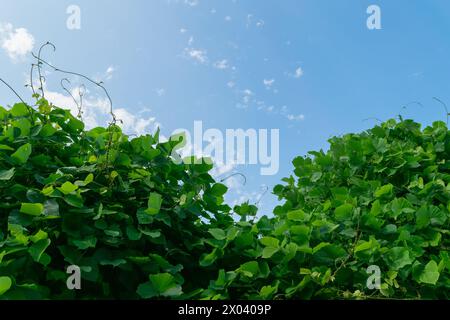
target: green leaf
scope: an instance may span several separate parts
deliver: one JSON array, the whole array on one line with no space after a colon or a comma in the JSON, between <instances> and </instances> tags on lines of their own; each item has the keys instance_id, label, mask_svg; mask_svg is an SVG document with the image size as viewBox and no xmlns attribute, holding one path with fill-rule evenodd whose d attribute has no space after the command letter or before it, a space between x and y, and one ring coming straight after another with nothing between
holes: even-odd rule
<instances>
[{"instance_id":1,"label":"green leaf","mask_svg":"<svg viewBox=\"0 0 450 320\"><path fill-rule=\"evenodd\" d=\"M392 194L393 190L393 185L391 184L387 184L378 188L375 192L375 197L378 198L385 196L388 196Z\"/></svg>"},{"instance_id":2,"label":"green leaf","mask_svg":"<svg viewBox=\"0 0 450 320\"><path fill-rule=\"evenodd\" d=\"M429 210L429 208L425 206L422 206L416 213L416 224L418 229L422 229L426 227L430 224L431 220Z\"/></svg>"},{"instance_id":3,"label":"green leaf","mask_svg":"<svg viewBox=\"0 0 450 320\"><path fill-rule=\"evenodd\" d=\"M30 237L30 240L34 243L35 243L41 240L49 238L48 237L48 233L42 230L39 230L36 234Z\"/></svg>"},{"instance_id":4,"label":"green leaf","mask_svg":"<svg viewBox=\"0 0 450 320\"><path fill-rule=\"evenodd\" d=\"M64 194L67 195L72 193L78 189L78 186L71 183L72 182L67 181L60 186L62 187L58 187L56 188Z\"/></svg>"},{"instance_id":5,"label":"green leaf","mask_svg":"<svg viewBox=\"0 0 450 320\"><path fill-rule=\"evenodd\" d=\"M267 259L272 257L275 253L279 251L279 248L273 247L265 247L262 252L262 258Z\"/></svg>"},{"instance_id":6,"label":"green leaf","mask_svg":"<svg viewBox=\"0 0 450 320\"><path fill-rule=\"evenodd\" d=\"M212 265L217 259L218 257L218 252L219 252L216 247L211 253L207 254L203 254L200 259L200 266L205 267Z\"/></svg>"},{"instance_id":7,"label":"green leaf","mask_svg":"<svg viewBox=\"0 0 450 320\"><path fill-rule=\"evenodd\" d=\"M307 217L307 215L303 210L299 209L298 210L292 211L287 213L287 217L289 220L296 221L304 221Z\"/></svg>"},{"instance_id":8,"label":"green leaf","mask_svg":"<svg viewBox=\"0 0 450 320\"><path fill-rule=\"evenodd\" d=\"M76 239L72 241L73 243L78 249L83 250L90 248L95 248L97 243L97 238L93 236L91 236L84 239Z\"/></svg>"},{"instance_id":9,"label":"green leaf","mask_svg":"<svg viewBox=\"0 0 450 320\"><path fill-rule=\"evenodd\" d=\"M44 208L43 204L39 203L22 203L21 205L20 212L26 214L34 216L38 216L42 214L44 210Z\"/></svg>"},{"instance_id":10,"label":"green leaf","mask_svg":"<svg viewBox=\"0 0 450 320\"><path fill-rule=\"evenodd\" d=\"M433 285L437 285L436 284L440 276L437 263L435 261L431 260L425 267L425 268L419 279L420 279L420 282Z\"/></svg>"},{"instance_id":11,"label":"green leaf","mask_svg":"<svg viewBox=\"0 0 450 320\"><path fill-rule=\"evenodd\" d=\"M140 297L144 299L150 299L158 295L158 293L154 288L152 283L148 282L141 284L138 287L137 292Z\"/></svg>"},{"instance_id":12,"label":"green leaf","mask_svg":"<svg viewBox=\"0 0 450 320\"><path fill-rule=\"evenodd\" d=\"M16 150L11 156L11 157L16 163L21 164L25 164L30 156L32 152L32 148L31 144L27 143L28 144L23 145Z\"/></svg>"},{"instance_id":13,"label":"green leaf","mask_svg":"<svg viewBox=\"0 0 450 320\"><path fill-rule=\"evenodd\" d=\"M215 239L220 240L224 240L226 237L225 231L221 229L215 228L213 228L208 231Z\"/></svg>"},{"instance_id":14,"label":"green leaf","mask_svg":"<svg viewBox=\"0 0 450 320\"><path fill-rule=\"evenodd\" d=\"M256 261L249 261L251 262L247 262L241 265L236 271L241 272L246 276L248 277L252 277L258 274L260 270L259 267L258 262Z\"/></svg>"},{"instance_id":15,"label":"green leaf","mask_svg":"<svg viewBox=\"0 0 450 320\"><path fill-rule=\"evenodd\" d=\"M211 189L211 194L215 196L220 197L224 195L227 192L228 188L224 185L220 183L215 183Z\"/></svg>"},{"instance_id":16,"label":"green leaf","mask_svg":"<svg viewBox=\"0 0 450 320\"><path fill-rule=\"evenodd\" d=\"M50 245L51 241L50 239L42 239L33 244L28 250L30 254L34 261L38 262L40 261L43 254L48 246Z\"/></svg>"},{"instance_id":17,"label":"green leaf","mask_svg":"<svg viewBox=\"0 0 450 320\"><path fill-rule=\"evenodd\" d=\"M11 108L10 113L15 117L23 117L29 115L29 111L27 106L23 103L17 103Z\"/></svg>"},{"instance_id":18,"label":"green leaf","mask_svg":"<svg viewBox=\"0 0 450 320\"><path fill-rule=\"evenodd\" d=\"M161 206L162 202L162 197L160 194L156 193L151 193L149 197L148 203L148 207L146 211L145 212L150 215L155 215L159 213L160 211Z\"/></svg>"},{"instance_id":19,"label":"green leaf","mask_svg":"<svg viewBox=\"0 0 450 320\"><path fill-rule=\"evenodd\" d=\"M83 207L83 199L80 197L74 194L69 194L64 197L64 201L72 207L81 208Z\"/></svg>"},{"instance_id":20,"label":"green leaf","mask_svg":"<svg viewBox=\"0 0 450 320\"><path fill-rule=\"evenodd\" d=\"M353 206L350 204L344 204L336 208L334 213L337 220L340 221L351 219L353 214Z\"/></svg>"},{"instance_id":21,"label":"green leaf","mask_svg":"<svg viewBox=\"0 0 450 320\"><path fill-rule=\"evenodd\" d=\"M0 296L1 296L5 293L10 289L12 285L12 281L10 277L5 276L1 276L0 279Z\"/></svg>"},{"instance_id":22,"label":"green leaf","mask_svg":"<svg viewBox=\"0 0 450 320\"><path fill-rule=\"evenodd\" d=\"M158 295L166 297L171 297L178 296L182 293L181 288L176 282L174 277L168 273L162 273L158 274L150 275L150 281Z\"/></svg>"},{"instance_id":23,"label":"green leaf","mask_svg":"<svg viewBox=\"0 0 450 320\"><path fill-rule=\"evenodd\" d=\"M275 238L271 237L264 237L260 239L261 244L262 244L267 247L273 247L277 248L279 245L279 240Z\"/></svg>"},{"instance_id":24,"label":"green leaf","mask_svg":"<svg viewBox=\"0 0 450 320\"><path fill-rule=\"evenodd\" d=\"M128 262L124 259L102 259L99 264L102 265L106 266L110 266L117 267L123 264L125 264Z\"/></svg>"},{"instance_id":25,"label":"green leaf","mask_svg":"<svg viewBox=\"0 0 450 320\"><path fill-rule=\"evenodd\" d=\"M273 295L277 292L279 282L277 281L274 286L269 286L271 285L266 286L263 286L260 290L259 294L261 298L266 299L271 299Z\"/></svg>"},{"instance_id":26,"label":"green leaf","mask_svg":"<svg viewBox=\"0 0 450 320\"><path fill-rule=\"evenodd\" d=\"M384 258L386 262L392 270L398 270L408 265L412 264L413 260L410 256L409 250L405 247L393 247L386 253Z\"/></svg>"},{"instance_id":27,"label":"green leaf","mask_svg":"<svg viewBox=\"0 0 450 320\"><path fill-rule=\"evenodd\" d=\"M15 168L12 168L8 170L0 170L0 180L3 181L7 181L11 179L14 175L15 171Z\"/></svg>"}]
</instances>

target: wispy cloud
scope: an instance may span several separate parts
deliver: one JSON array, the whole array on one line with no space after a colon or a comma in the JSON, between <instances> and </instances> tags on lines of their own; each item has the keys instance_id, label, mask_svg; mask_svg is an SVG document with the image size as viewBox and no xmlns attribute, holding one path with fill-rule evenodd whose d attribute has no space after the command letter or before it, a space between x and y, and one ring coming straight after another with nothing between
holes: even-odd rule
<instances>
[{"instance_id":1,"label":"wispy cloud","mask_svg":"<svg viewBox=\"0 0 450 320\"><path fill-rule=\"evenodd\" d=\"M201 49L189 48L185 48L184 51L184 56L189 59L193 60L201 64L206 64L208 61L207 53L206 50Z\"/></svg>"},{"instance_id":2,"label":"wispy cloud","mask_svg":"<svg viewBox=\"0 0 450 320\"><path fill-rule=\"evenodd\" d=\"M198 6L200 2L199 0L184 0L184 3L189 6L192 7Z\"/></svg>"},{"instance_id":3,"label":"wispy cloud","mask_svg":"<svg viewBox=\"0 0 450 320\"><path fill-rule=\"evenodd\" d=\"M166 94L166 90L163 88L159 88L155 90L156 94L160 97L164 96Z\"/></svg>"},{"instance_id":4,"label":"wispy cloud","mask_svg":"<svg viewBox=\"0 0 450 320\"><path fill-rule=\"evenodd\" d=\"M113 74L116 70L116 68L112 66L109 66L106 71L105 74L105 79L107 80L111 80L113 76Z\"/></svg>"},{"instance_id":5,"label":"wispy cloud","mask_svg":"<svg viewBox=\"0 0 450 320\"><path fill-rule=\"evenodd\" d=\"M214 69L215 68L220 69L222 70L227 69L229 68L229 64L227 60L225 59L217 61L213 64Z\"/></svg>"},{"instance_id":6,"label":"wispy cloud","mask_svg":"<svg viewBox=\"0 0 450 320\"><path fill-rule=\"evenodd\" d=\"M275 80L273 79L264 79L263 82L264 85L268 90L272 88L272 87L275 82Z\"/></svg>"},{"instance_id":7,"label":"wispy cloud","mask_svg":"<svg viewBox=\"0 0 450 320\"><path fill-rule=\"evenodd\" d=\"M8 23L0 23L0 44L1 46L12 60L16 62L23 58L33 50L35 42L33 35L25 28L14 28L12 24Z\"/></svg>"},{"instance_id":8,"label":"wispy cloud","mask_svg":"<svg viewBox=\"0 0 450 320\"><path fill-rule=\"evenodd\" d=\"M302 77L304 73L302 68L300 67L298 67L295 71L294 75L293 76L294 78L298 78Z\"/></svg>"},{"instance_id":9,"label":"wispy cloud","mask_svg":"<svg viewBox=\"0 0 450 320\"><path fill-rule=\"evenodd\" d=\"M248 28L254 25L255 26L259 28L264 26L265 25L265 21L264 20L255 18L253 14L248 14L247 16L246 23L246 27Z\"/></svg>"},{"instance_id":10,"label":"wispy cloud","mask_svg":"<svg viewBox=\"0 0 450 320\"><path fill-rule=\"evenodd\" d=\"M305 119L305 116L302 114L295 115L291 114L289 114L286 116L288 120L293 121L301 121Z\"/></svg>"}]
</instances>

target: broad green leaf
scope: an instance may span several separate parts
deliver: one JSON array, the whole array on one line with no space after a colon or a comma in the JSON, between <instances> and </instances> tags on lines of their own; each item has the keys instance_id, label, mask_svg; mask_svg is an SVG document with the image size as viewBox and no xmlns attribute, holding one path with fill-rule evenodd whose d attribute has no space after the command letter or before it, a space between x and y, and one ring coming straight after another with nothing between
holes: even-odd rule
<instances>
[{"instance_id":1,"label":"broad green leaf","mask_svg":"<svg viewBox=\"0 0 450 320\"><path fill-rule=\"evenodd\" d=\"M8 170L0 170L0 180L3 181L7 181L11 179L14 175L15 171L15 168L12 168Z\"/></svg>"},{"instance_id":2,"label":"broad green leaf","mask_svg":"<svg viewBox=\"0 0 450 320\"><path fill-rule=\"evenodd\" d=\"M245 276L250 277L252 277L258 274L260 270L259 267L259 265L257 261L249 261L251 262L247 262L241 265L237 270L238 271L242 272Z\"/></svg>"},{"instance_id":3,"label":"broad green leaf","mask_svg":"<svg viewBox=\"0 0 450 320\"><path fill-rule=\"evenodd\" d=\"M39 203L22 203L21 205L20 212L25 214L34 216L38 216L42 214L44 210L44 208L43 204Z\"/></svg>"},{"instance_id":4,"label":"broad green leaf","mask_svg":"<svg viewBox=\"0 0 450 320\"><path fill-rule=\"evenodd\" d=\"M262 244L267 247L275 247L275 248L279 246L279 240L275 238L271 237L264 237L260 239L261 244Z\"/></svg>"},{"instance_id":5,"label":"broad green leaf","mask_svg":"<svg viewBox=\"0 0 450 320\"><path fill-rule=\"evenodd\" d=\"M162 197L160 194L156 193L151 193L149 197L148 203L148 207L146 211L145 212L150 215L155 215L159 213L160 211L161 206L162 202Z\"/></svg>"},{"instance_id":6,"label":"broad green leaf","mask_svg":"<svg viewBox=\"0 0 450 320\"><path fill-rule=\"evenodd\" d=\"M27 143L28 144L23 145L16 150L11 156L11 157L16 163L21 164L25 164L30 156L32 152L32 148L31 144Z\"/></svg>"},{"instance_id":7,"label":"broad green leaf","mask_svg":"<svg viewBox=\"0 0 450 320\"><path fill-rule=\"evenodd\" d=\"M279 248L275 247L265 247L262 252L262 258L266 259L270 258L276 253L279 251Z\"/></svg>"},{"instance_id":8,"label":"broad green leaf","mask_svg":"<svg viewBox=\"0 0 450 320\"><path fill-rule=\"evenodd\" d=\"M150 299L158 295L158 293L154 288L153 284L149 282L145 282L147 283L140 284L138 287L137 292L140 297L144 299Z\"/></svg>"},{"instance_id":9,"label":"broad green leaf","mask_svg":"<svg viewBox=\"0 0 450 320\"><path fill-rule=\"evenodd\" d=\"M389 266L392 270L398 270L408 265L412 264L413 260L410 256L410 253L407 247L394 247L389 250L384 256L385 260Z\"/></svg>"},{"instance_id":10,"label":"broad green leaf","mask_svg":"<svg viewBox=\"0 0 450 320\"><path fill-rule=\"evenodd\" d=\"M224 240L226 237L225 231L221 229L215 228L213 228L208 231L215 239L220 240Z\"/></svg>"},{"instance_id":11,"label":"broad green leaf","mask_svg":"<svg viewBox=\"0 0 450 320\"><path fill-rule=\"evenodd\" d=\"M30 254L34 261L39 262L43 254L48 246L50 245L51 241L50 239L42 239L33 244L28 250Z\"/></svg>"},{"instance_id":12,"label":"broad green leaf","mask_svg":"<svg viewBox=\"0 0 450 320\"><path fill-rule=\"evenodd\" d=\"M351 219L353 214L353 206L350 204L343 204L335 209L335 216L337 220L341 221Z\"/></svg>"},{"instance_id":13,"label":"broad green leaf","mask_svg":"<svg viewBox=\"0 0 450 320\"><path fill-rule=\"evenodd\" d=\"M420 282L433 285L437 285L436 284L440 276L437 263L435 261L431 260L425 267L424 271L423 272L420 277Z\"/></svg>"},{"instance_id":14,"label":"broad green leaf","mask_svg":"<svg viewBox=\"0 0 450 320\"><path fill-rule=\"evenodd\" d=\"M166 297L171 297L178 296L182 293L181 288L176 282L174 277L168 273L162 273L158 274L150 275L150 281L158 295Z\"/></svg>"},{"instance_id":15,"label":"broad green leaf","mask_svg":"<svg viewBox=\"0 0 450 320\"><path fill-rule=\"evenodd\" d=\"M215 183L217 184L214 184L210 191L212 195L219 197L223 196L227 191L229 189L226 186L220 183Z\"/></svg>"},{"instance_id":16,"label":"broad green leaf","mask_svg":"<svg viewBox=\"0 0 450 320\"><path fill-rule=\"evenodd\" d=\"M288 212L287 217L289 220L296 221L302 221L306 220L308 216L307 215L303 210L299 209L294 211Z\"/></svg>"},{"instance_id":17,"label":"broad green leaf","mask_svg":"<svg viewBox=\"0 0 450 320\"><path fill-rule=\"evenodd\" d=\"M78 186L71 183L72 182L67 181L60 186L62 187L57 187L58 190L62 192L62 193L66 195L70 194L78 189Z\"/></svg>"},{"instance_id":18,"label":"broad green leaf","mask_svg":"<svg viewBox=\"0 0 450 320\"><path fill-rule=\"evenodd\" d=\"M15 117L23 117L29 115L29 111L27 106L23 103L17 103L11 108L10 113Z\"/></svg>"},{"instance_id":19,"label":"broad green leaf","mask_svg":"<svg viewBox=\"0 0 450 320\"><path fill-rule=\"evenodd\" d=\"M392 194L393 190L393 185L391 184L387 184L378 188L375 192L375 197L378 198L385 196L388 196Z\"/></svg>"},{"instance_id":20,"label":"broad green leaf","mask_svg":"<svg viewBox=\"0 0 450 320\"><path fill-rule=\"evenodd\" d=\"M1 296L5 293L10 289L12 285L12 281L10 277L6 276L0 276L0 296Z\"/></svg>"}]
</instances>

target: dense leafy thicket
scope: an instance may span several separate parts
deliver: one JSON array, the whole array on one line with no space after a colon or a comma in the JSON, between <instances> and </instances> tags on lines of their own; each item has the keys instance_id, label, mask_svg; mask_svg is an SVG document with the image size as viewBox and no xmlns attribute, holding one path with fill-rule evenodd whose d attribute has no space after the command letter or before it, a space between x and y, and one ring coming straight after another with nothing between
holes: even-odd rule
<instances>
[{"instance_id":1,"label":"dense leafy thicket","mask_svg":"<svg viewBox=\"0 0 450 320\"><path fill-rule=\"evenodd\" d=\"M82 122L67 111L48 104L45 99L39 99L34 109L20 102L8 110L0 107L0 299L88 299L117 298L234 299L395 298L450 298L449 222L450 194L450 135L445 123L437 122L422 131L419 124L409 120L398 122L391 120L366 132L333 138L328 152L314 152L294 160L296 178L288 177L273 192L285 203L275 208L273 216L254 219L258 208L247 203L231 208L224 203L225 185L215 182L208 173L212 166L208 164L177 164L171 160L171 153L177 142L160 143L158 133L130 139L115 125L86 131ZM81 268L82 290L69 290L66 285L68 265L77 265ZM366 271L373 264L381 270L381 288L369 289L366 284L369 275ZM238 222L232 218L233 212L241 217Z\"/></svg>"},{"instance_id":2,"label":"dense leafy thicket","mask_svg":"<svg viewBox=\"0 0 450 320\"><path fill-rule=\"evenodd\" d=\"M228 206L222 204L226 187L214 181L208 173L212 166L207 164L191 165L175 164L169 156L176 142L158 143L158 133L130 139L115 126L84 131L84 124L67 111L50 105L42 98L38 103L38 112L21 103L14 105L10 111L0 108L0 226L0 296L7 299L26 298L140 298L180 296L187 297L197 289L208 285L208 272L199 273L198 261L204 252L205 241L211 236L208 230L214 226L227 226L233 223ZM70 291L66 286L66 270L69 265L79 265L82 276L82 289Z\"/></svg>"},{"instance_id":3,"label":"dense leafy thicket","mask_svg":"<svg viewBox=\"0 0 450 320\"><path fill-rule=\"evenodd\" d=\"M308 157L298 157L293 161L296 176L284 179L285 184L276 186L273 192L286 202L274 210L275 217L270 220L263 218L255 225L243 223L244 227L240 229L240 237L225 251L223 268L230 264L229 257L236 257L243 264L240 268L244 275L237 283L233 272L228 274L221 273L220 281L225 284L223 293L226 297L241 298L361 298L450 299L450 261L449 257L450 241L450 134L444 122L436 122L422 131L419 124L410 120L400 121L391 120L360 134L349 134L331 139L329 152L310 152ZM376 282L368 278L374 270L369 266L377 266L381 272L380 288L368 289L367 282L376 286Z\"/></svg>"}]
</instances>

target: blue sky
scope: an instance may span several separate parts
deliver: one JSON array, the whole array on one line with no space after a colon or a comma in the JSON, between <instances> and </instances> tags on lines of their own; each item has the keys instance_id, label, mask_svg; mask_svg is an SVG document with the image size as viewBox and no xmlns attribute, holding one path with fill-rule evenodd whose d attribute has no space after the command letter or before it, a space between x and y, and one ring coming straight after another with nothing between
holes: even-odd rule
<instances>
[{"instance_id":1,"label":"blue sky","mask_svg":"<svg viewBox=\"0 0 450 320\"><path fill-rule=\"evenodd\" d=\"M24 97L31 98L24 86L31 62L29 50L36 51L41 44L50 41L56 45L57 52L45 51L45 58L58 66L104 80L121 117L128 119L126 130L130 132L150 130L159 125L166 136L178 128L193 129L194 120L202 120L204 128L233 129L280 129L280 170L275 176L260 176L258 165L233 167L219 178L233 172L245 173L248 182L244 187L236 176L228 201L251 199L254 203L266 184L271 188L292 172L292 159L309 151L327 148L327 139L334 135L364 130L373 125L375 120L363 121L373 116L383 120L402 114L425 124L446 118L443 109L431 98L436 97L450 104L450 40L450 2L443 0L352 1L310 0L160 0L110 1L14 0L3 0L0 9L0 76L12 84ZM93 109L86 114L92 124L103 124L105 107L101 93L90 87L87 106ZM60 75L49 74L45 90L56 103L71 103L59 86ZM381 10L382 30L369 30L366 25L368 5L378 5ZM69 30L66 26L68 5L77 5L81 11L81 30ZM277 203L275 196L266 194L260 203L262 214L268 214ZM17 99L5 88L0 86L1 105L11 104ZM418 101L423 105L411 104L405 111L401 107L413 101Z\"/></svg>"}]
</instances>

